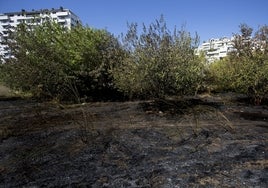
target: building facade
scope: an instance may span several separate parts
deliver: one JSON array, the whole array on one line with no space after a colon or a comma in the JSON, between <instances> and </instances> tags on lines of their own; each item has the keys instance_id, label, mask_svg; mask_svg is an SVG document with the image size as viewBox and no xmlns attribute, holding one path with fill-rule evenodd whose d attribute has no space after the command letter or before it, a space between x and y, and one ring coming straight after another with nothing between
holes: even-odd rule
<instances>
[{"instance_id":1,"label":"building facade","mask_svg":"<svg viewBox=\"0 0 268 188\"><path fill-rule=\"evenodd\" d=\"M47 20L52 20L69 29L77 25L82 24L78 16L74 14L71 10L67 9L65 9L61 7L62 8L47 10L49 9L35 10L30 11L22 10L19 12L12 12L0 14L0 58L1 56L3 60L4 59L11 57L8 51L8 47L2 44L2 40L3 42L7 37L8 39L9 30L16 28L19 24L24 23L33 25L37 25L41 24Z\"/></svg>"},{"instance_id":2,"label":"building facade","mask_svg":"<svg viewBox=\"0 0 268 188\"><path fill-rule=\"evenodd\" d=\"M225 37L217 39L211 39L201 44L196 51L196 54L199 55L202 53L204 53L206 58L208 62L213 62L213 61L221 59L227 56L228 53L234 50L232 39Z\"/></svg>"}]
</instances>

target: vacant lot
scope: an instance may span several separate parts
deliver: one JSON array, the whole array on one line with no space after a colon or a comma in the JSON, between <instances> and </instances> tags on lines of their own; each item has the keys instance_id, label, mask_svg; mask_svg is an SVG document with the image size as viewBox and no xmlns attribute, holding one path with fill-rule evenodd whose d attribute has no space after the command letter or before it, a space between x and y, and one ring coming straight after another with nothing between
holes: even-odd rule
<instances>
[{"instance_id":1,"label":"vacant lot","mask_svg":"<svg viewBox=\"0 0 268 188\"><path fill-rule=\"evenodd\" d=\"M91 187L227 187L267 187L268 183L268 106L251 106L239 101L237 96L230 94L191 98L181 100L177 99L150 101L116 102L107 102L89 103L81 105L61 105L50 103L39 103L35 101L4 98L0 102L0 187L27 187L31 186L46 187L86 186Z\"/></svg>"}]
</instances>

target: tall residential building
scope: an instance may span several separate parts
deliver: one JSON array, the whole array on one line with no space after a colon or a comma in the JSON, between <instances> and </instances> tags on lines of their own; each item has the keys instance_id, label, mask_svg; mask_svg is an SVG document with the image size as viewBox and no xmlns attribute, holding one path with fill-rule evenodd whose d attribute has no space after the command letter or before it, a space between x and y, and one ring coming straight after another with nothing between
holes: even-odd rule
<instances>
[{"instance_id":1,"label":"tall residential building","mask_svg":"<svg viewBox=\"0 0 268 188\"><path fill-rule=\"evenodd\" d=\"M33 25L37 25L41 24L48 19L52 20L60 24L65 27L70 29L75 26L81 24L81 22L78 16L74 14L71 10L60 7L59 9L55 9L47 10L49 9L34 10L30 11L22 10L18 12L12 12L0 14L0 57L3 57L3 59L9 58L10 54L9 54L7 46L3 45L2 42L4 39L8 37L9 30L13 28L16 28L20 23L24 23Z\"/></svg>"},{"instance_id":2,"label":"tall residential building","mask_svg":"<svg viewBox=\"0 0 268 188\"><path fill-rule=\"evenodd\" d=\"M212 62L216 60L222 59L222 58L227 56L228 53L234 50L232 39L226 38L228 37L222 37L224 38L215 39L211 39L208 41L201 44L198 48L196 52L197 56L198 55L201 53L205 53L205 56L208 61L208 62Z\"/></svg>"}]
</instances>

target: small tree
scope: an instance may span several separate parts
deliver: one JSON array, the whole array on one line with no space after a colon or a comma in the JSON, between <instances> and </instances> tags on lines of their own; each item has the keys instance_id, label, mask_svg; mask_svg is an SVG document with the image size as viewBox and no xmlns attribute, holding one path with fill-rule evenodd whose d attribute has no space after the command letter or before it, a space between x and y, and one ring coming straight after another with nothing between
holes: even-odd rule
<instances>
[{"instance_id":1,"label":"small tree","mask_svg":"<svg viewBox=\"0 0 268 188\"><path fill-rule=\"evenodd\" d=\"M23 24L18 27L16 31L11 33L10 38L5 42L9 47L14 58L9 59L3 66L3 81L15 89L32 93L35 96L50 98L55 98L67 100L78 100L79 96L88 95L91 97L97 98L107 94L110 90L115 90L110 72L110 70L118 60L118 51L120 51L120 46L117 40L111 34L104 30L98 30L80 26L69 30L53 22L48 21L41 25L33 27Z\"/></svg>"},{"instance_id":2,"label":"small tree","mask_svg":"<svg viewBox=\"0 0 268 188\"><path fill-rule=\"evenodd\" d=\"M58 25L53 23L48 22L43 25L34 28L28 25L22 24L18 26L15 32L10 33L10 37L6 42L11 52L12 58L8 59L3 67L4 71L4 81L10 86L15 89L30 92L35 95L44 94L50 97L59 93L66 77L66 72L67 66L64 66L66 55L58 46L56 39L60 41L59 37L65 33L64 29Z\"/></svg>"},{"instance_id":3,"label":"small tree","mask_svg":"<svg viewBox=\"0 0 268 188\"><path fill-rule=\"evenodd\" d=\"M202 65L198 59L194 54L194 49L197 44L198 40L197 36L193 38L183 28L179 31L175 28L173 32L168 30L163 15L161 18L148 26L143 25L142 33L139 36L138 31L138 24L132 24L128 25L129 29L122 42L126 52L123 63L114 69L113 74L117 87L128 95L132 96L153 97L163 97L167 95L175 95L194 94L202 78Z\"/></svg>"},{"instance_id":4,"label":"small tree","mask_svg":"<svg viewBox=\"0 0 268 188\"><path fill-rule=\"evenodd\" d=\"M231 53L227 58L211 65L210 70L213 75L219 90L230 90L242 93L248 94L249 96L255 104L259 104L261 102L262 98L267 97L268 91L268 55L267 50L268 32L267 26L260 27L260 29L256 32L254 36L251 36L253 29L245 24L240 25L240 30L241 34L236 34L234 41L234 46L236 50Z\"/></svg>"}]
</instances>

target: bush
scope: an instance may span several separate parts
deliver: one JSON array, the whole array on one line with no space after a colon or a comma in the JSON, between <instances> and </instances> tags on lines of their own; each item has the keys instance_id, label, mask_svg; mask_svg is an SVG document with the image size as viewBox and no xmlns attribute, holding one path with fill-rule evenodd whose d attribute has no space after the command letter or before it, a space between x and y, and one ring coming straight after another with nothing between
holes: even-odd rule
<instances>
[{"instance_id":1,"label":"bush","mask_svg":"<svg viewBox=\"0 0 268 188\"><path fill-rule=\"evenodd\" d=\"M120 46L117 40L105 30L97 30L85 27L78 27L68 30L53 22L48 21L42 25L33 27L22 24L17 28L16 32L12 32L6 43L9 47L14 58L9 59L2 67L3 71L2 79L8 85L14 89L32 93L34 96L44 98L57 98L60 100L77 100L82 96L87 95L94 98L106 95L111 91L116 91L113 84L110 70L118 60L118 55L120 51Z\"/></svg>"},{"instance_id":2,"label":"bush","mask_svg":"<svg viewBox=\"0 0 268 188\"><path fill-rule=\"evenodd\" d=\"M250 97L255 104L260 104L262 98L267 97L268 91L268 49L267 45L268 39L268 27L266 26L261 27L257 32L254 37L251 37L252 29L244 24L240 26L242 35L235 35L234 43L236 50L230 54L227 58L211 64L210 69L210 73L214 79L214 85L216 85L216 89L222 91L233 91L246 94Z\"/></svg>"},{"instance_id":3,"label":"bush","mask_svg":"<svg viewBox=\"0 0 268 188\"><path fill-rule=\"evenodd\" d=\"M203 68L203 64L199 60L194 54L194 49L198 41L198 37L193 38L182 28L179 32L175 29L171 33L167 28L163 16L161 18L147 27L144 25L141 33L139 36L137 24L132 24L128 25L129 29L127 33L122 40L125 51L124 59L122 63L117 65L113 70L114 81L116 86L127 95L131 97L143 97L147 98L154 97L161 98L167 95L177 95L194 94L199 86L203 76L202 72Z\"/></svg>"}]
</instances>

